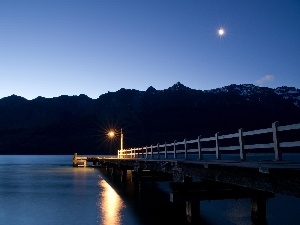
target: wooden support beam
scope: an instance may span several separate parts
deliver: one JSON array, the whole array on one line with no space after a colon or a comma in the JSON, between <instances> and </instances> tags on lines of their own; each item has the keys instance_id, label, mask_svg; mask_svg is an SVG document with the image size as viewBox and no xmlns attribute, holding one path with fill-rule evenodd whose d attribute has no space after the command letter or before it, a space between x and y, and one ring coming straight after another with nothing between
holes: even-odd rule
<instances>
[{"instance_id":1,"label":"wooden support beam","mask_svg":"<svg viewBox=\"0 0 300 225\"><path fill-rule=\"evenodd\" d=\"M126 177L127 179L127 169L122 168L121 171L121 182L123 182L123 183L127 181Z\"/></svg>"},{"instance_id":2,"label":"wooden support beam","mask_svg":"<svg viewBox=\"0 0 300 225\"><path fill-rule=\"evenodd\" d=\"M137 171L132 171L132 176L131 181L134 182L149 182L166 181L172 181L173 179L173 178L172 174L164 172L158 171L144 170L141 170Z\"/></svg>"},{"instance_id":3,"label":"wooden support beam","mask_svg":"<svg viewBox=\"0 0 300 225\"><path fill-rule=\"evenodd\" d=\"M251 198L251 217L253 225L263 225L267 224L266 213L266 200L267 198L263 196L258 196Z\"/></svg>"},{"instance_id":4,"label":"wooden support beam","mask_svg":"<svg viewBox=\"0 0 300 225\"><path fill-rule=\"evenodd\" d=\"M187 221L193 223L191 222L197 221L200 216L200 201L194 201L188 200L190 201L186 201L186 213Z\"/></svg>"},{"instance_id":5,"label":"wooden support beam","mask_svg":"<svg viewBox=\"0 0 300 225\"><path fill-rule=\"evenodd\" d=\"M251 198L257 198L258 195L260 199L261 198L265 198L265 199L274 197L274 193L260 191L242 187L235 186L217 182L209 182L203 181L205 182L191 182L186 183L170 182L170 202L176 202L192 200L200 200L198 201L207 200L219 200L230 199Z\"/></svg>"}]
</instances>

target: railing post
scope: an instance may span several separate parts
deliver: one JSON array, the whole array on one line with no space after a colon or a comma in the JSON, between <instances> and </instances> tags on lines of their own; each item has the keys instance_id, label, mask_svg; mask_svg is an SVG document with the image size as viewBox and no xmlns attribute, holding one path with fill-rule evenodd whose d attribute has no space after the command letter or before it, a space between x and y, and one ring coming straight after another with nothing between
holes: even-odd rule
<instances>
[{"instance_id":1,"label":"railing post","mask_svg":"<svg viewBox=\"0 0 300 225\"><path fill-rule=\"evenodd\" d=\"M153 145L151 145L151 159L153 159Z\"/></svg>"},{"instance_id":2,"label":"railing post","mask_svg":"<svg viewBox=\"0 0 300 225\"><path fill-rule=\"evenodd\" d=\"M147 145L145 148L145 159L147 159L148 155Z\"/></svg>"},{"instance_id":3,"label":"railing post","mask_svg":"<svg viewBox=\"0 0 300 225\"><path fill-rule=\"evenodd\" d=\"M144 152L143 154L144 150L143 152L144 147L142 147L141 150L141 155L143 159L144 157Z\"/></svg>"},{"instance_id":4,"label":"railing post","mask_svg":"<svg viewBox=\"0 0 300 225\"><path fill-rule=\"evenodd\" d=\"M165 141L165 159L167 159L167 146Z\"/></svg>"},{"instance_id":5,"label":"railing post","mask_svg":"<svg viewBox=\"0 0 300 225\"><path fill-rule=\"evenodd\" d=\"M188 155L187 151L187 147L186 138L184 140L185 154L185 161L187 159Z\"/></svg>"},{"instance_id":6,"label":"railing post","mask_svg":"<svg viewBox=\"0 0 300 225\"><path fill-rule=\"evenodd\" d=\"M174 142L174 159L176 159L176 139Z\"/></svg>"},{"instance_id":7,"label":"railing post","mask_svg":"<svg viewBox=\"0 0 300 225\"><path fill-rule=\"evenodd\" d=\"M277 121L272 124L273 136L274 148L275 156L275 160L277 161L281 161L282 159L282 154L281 150L279 146L278 134L278 130L277 130L279 123L278 125L278 121Z\"/></svg>"},{"instance_id":8,"label":"railing post","mask_svg":"<svg viewBox=\"0 0 300 225\"><path fill-rule=\"evenodd\" d=\"M202 135L198 136L198 153L199 155L198 159L201 160L203 159L203 155L201 149L202 148L201 143L201 136Z\"/></svg>"},{"instance_id":9,"label":"railing post","mask_svg":"<svg viewBox=\"0 0 300 225\"><path fill-rule=\"evenodd\" d=\"M157 145L157 149L158 159L160 159L160 153L159 142Z\"/></svg>"},{"instance_id":10,"label":"railing post","mask_svg":"<svg viewBox=\"0 0 300 225\"><path fill-rule=\"evenodd\" d=\"M218 131L215 135L216 143L216 158L217 160L221 159L221 156L219 148L219 137L218 139L219 134Z\"/></svg>"},{"instance_id":11,"label":"railing post","mask_svg":"<svg viewBox=\"0 0 300 225\"><path fill-rule=\"evenodd\" d=\"M243 130L243 128L240 128L239 131L239 136L240 152L240 158L243 162L244 161L246 160L246 156L244 146Z\"/></svg>"}]
</instances>

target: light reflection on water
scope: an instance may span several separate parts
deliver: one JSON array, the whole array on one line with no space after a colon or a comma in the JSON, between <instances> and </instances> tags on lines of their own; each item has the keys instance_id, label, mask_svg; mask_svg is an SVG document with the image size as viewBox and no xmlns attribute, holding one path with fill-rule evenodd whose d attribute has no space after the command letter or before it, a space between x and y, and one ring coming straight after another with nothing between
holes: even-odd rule
<instances>
[{"instance_id":1,"label":"light reflection on water","mask_svg":"<svg viewBox=\"0 0 300 225\"><path fill-rule=\"evenodd\" d=\"M101 216L101 220L99 224L120 225L122 221L122 216L121 218L122 212L123 207L124 209L124 202L116 192L106 181L101 178L98 184L101 189L101 190L99 194L98 206L100 211Z\"/></svg>"}]
</instances>

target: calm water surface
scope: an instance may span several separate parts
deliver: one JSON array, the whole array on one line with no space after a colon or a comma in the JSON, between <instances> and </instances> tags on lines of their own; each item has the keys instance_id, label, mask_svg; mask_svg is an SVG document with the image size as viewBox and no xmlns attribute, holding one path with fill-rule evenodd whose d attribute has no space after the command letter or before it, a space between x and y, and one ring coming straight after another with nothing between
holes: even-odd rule
<instances>
[{"instance_id":1,"label":"calm water surface","mask_svg":"<svg viewBox=\"0 0 300 225\"><path fill-rule=\"evenodd\" d=\"M144 184L138 187L128 180L125 184L117 177L113 177L101 170L90 168L72 168L72 156L19 156L0 156L0 224L9 225L70 225L84 224L95 225L137 225L164 224L165 219L173 218L168 223L186 224L184 206L180 206L170 203L167 183ZM215 201L201 201L201 224L210 225L228 225L239 224L252 225L250 214L250 199L241 199L237 200ZM300 224L300 198L278 195L267 201L267 225L296 225ZM135 191L140 188L140 192Z\"/></svg>"}]
</instances>

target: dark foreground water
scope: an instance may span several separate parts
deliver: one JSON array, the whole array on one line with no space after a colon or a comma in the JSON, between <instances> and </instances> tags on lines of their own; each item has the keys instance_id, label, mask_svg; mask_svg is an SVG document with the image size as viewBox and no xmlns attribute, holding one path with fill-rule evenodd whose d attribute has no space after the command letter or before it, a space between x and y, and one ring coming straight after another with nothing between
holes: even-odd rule
<instances>
[{"instance_id":1,"label":"dark foreground water","mask_svg":"<svg viewBox=\"0 0 300 225\"><path fill-rule=\"evenodd\" d=\"M0 156L0 224L7 225L106 225L133 225L186 224L184 206L174 204L169 201L168 188L168 183L146 183L142 185L140 192L136 191L139 187L128 180L125 184L117 177L112 177L103 170L88 168L72 168L72 155L66 156ZM201 220L198 224L213 225L231 225L235 224L252 225L250 210L250 199L203 201L200 205ZM277 195L267 201L267 225L300 225L300 198ZM168 224L164 220L169 220Z\"/></svg>"}]
</instances>

